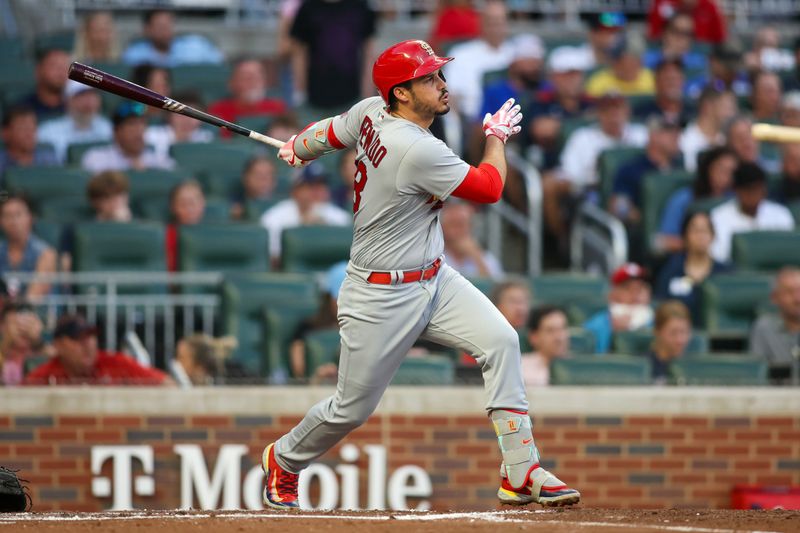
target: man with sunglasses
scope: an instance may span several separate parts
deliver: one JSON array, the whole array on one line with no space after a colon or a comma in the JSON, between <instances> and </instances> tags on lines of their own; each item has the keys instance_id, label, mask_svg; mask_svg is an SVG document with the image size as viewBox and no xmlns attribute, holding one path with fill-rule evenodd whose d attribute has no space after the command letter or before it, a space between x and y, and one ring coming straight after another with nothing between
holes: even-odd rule
<instances>
[{"instance_id":1,"label":"man with sunglasses","mask_svg":"<svg viewBox=\"0 0 800 533\"><path fill-rule=\"evenodd\" d=\"M124 101L116 109L112 117L113 131L113 145L89 149L84 155L81 162L83 168L93 173L97 173L110 170L122 171L127 170L139 170L155 168L170 169L174 167L174 161L167 156L154 150L145 144L145 133L147 125L147 120L145 116L145 105L138 102Z\"/></svg>"},{"instance_id":2,"label":"man with sunglasses","mask_svg":"<svg viewBox=\"0 0 800 533\"><path fill-rule=\"evenodd\" d=\"M498 202L506 180L505 142L520 130L521 111L512 98L482 120L486 141L481 163L475 168L460 159L428 130L435 117L450 112L448 87L440 69L453 58L438 57L428 43L414 39L395 44L383 52L372 67L373 81L382 96L364 99L344 114L315 122L290 139L279 151L279 158L295 168L336 150L356 148L356 164L353 213L354 237L345 279L337 296L341 341L337 393L314 406L293 430L265 448L261 463L267 477L262 499L266 505L277 509L298 508L298 473L364 423L371 414L412 346L420 337L471 354L482 369L487 395L486 412L497 434L503 462L498 497L502 503L518 505L537 503L554 507L579 503L580 495L542 467L533 436L521 368L519 338L513 327L481 292L443 260L444 242L439 218L444 202L451 196L479 203Z\"/></svg>"}]
</instances>

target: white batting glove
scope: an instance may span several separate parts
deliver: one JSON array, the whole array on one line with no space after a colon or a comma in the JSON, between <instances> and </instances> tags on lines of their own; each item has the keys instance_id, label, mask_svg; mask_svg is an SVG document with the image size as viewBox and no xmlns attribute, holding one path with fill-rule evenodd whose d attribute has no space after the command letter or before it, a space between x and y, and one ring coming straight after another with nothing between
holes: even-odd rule
<instances>
[{"instance_id":1,"label":"white batting glove","mask_svg":"<svg viewBox=\"0 0 800 533\"><path fill-rule=\"evenodd\" d=\"M289 165L296 168L302 167L308 164L310 161L303 160L296 155L293 145L297 135L293 135L278 151L278 158L284 161Z\"/></svg>"},{"instance_id":2,"label":"white batting glove","mask_svg":"<svg viewBox=\"0 0 800 533\"><path fill-rule=\"evenodd\" d=\"M515 99L510 97L494 115L487 113L483 120L483 131L486 136L494 135L504 142L505 144L509 137L521 131L521 126L517 125L522 121L522 117L520 104L514 105Z\"/></svg>"}]
</instances>

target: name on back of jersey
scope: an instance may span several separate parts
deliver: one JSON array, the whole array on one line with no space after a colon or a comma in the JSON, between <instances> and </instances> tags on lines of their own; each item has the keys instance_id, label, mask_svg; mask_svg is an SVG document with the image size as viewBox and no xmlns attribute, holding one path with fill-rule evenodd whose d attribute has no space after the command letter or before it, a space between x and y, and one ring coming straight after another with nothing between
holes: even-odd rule
<instances>
[{"instance_id":1,"label":"name on back of jersey","mask_svg":"<svg viewBox=\"0 0 800 533\"><path fill-rule=\"evenodd\" d=\"M381 144L380 139L374 129L373 122L369 116L365 116L360 127L360 134L358 143L362 148L367 158L375 169L377 168L387 153L387 149Z\"/></svg>"}]
</instances>

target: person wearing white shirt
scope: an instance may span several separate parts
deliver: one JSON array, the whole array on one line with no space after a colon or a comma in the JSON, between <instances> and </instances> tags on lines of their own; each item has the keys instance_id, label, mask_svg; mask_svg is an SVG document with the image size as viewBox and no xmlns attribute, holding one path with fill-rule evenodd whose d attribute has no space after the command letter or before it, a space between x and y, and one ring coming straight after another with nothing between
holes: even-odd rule
<instances>
[{"instance_id":1,"label":"person wearing white shirt","mask_svg":"<svg viewBox=\"0 0 800 533\"><path fill-rule=\"evenodd\" d=\"M790 231L794 229L794 220L790 211L783 205L767 200L767 179L764 170L755 163L741 162L734 172L734 184L735 198L718 206L711 211L711 218L715 230L715 237L710 250L712 257L718 261L727 263L730 259L733 234L761 230L783 230Z\"/></svg>"},{"instance_id":2,"label":"person wearing white shirt","mask_svg":"<svg viewBox=\"0 0 800 533\"><path fill-rule=\"evenodd\" d=\"M144 134L145 143L153 148L158 156L168 159L170 147L176 143L207 143L213 141L215 135L209 130L201 127L202 123L195 119L178 113L167 113L167 124L148 126ZM200 110L204 110L199 98L195 93L187 92L173 95L174 99L186 105Z\"/></svg>"},{"instance_id":3,"label":"person wearing white shirt","mask_svg":"<svg viewBox=\"0 0 800 533\"><path fill-rule=\"evenodd\" d=\"M327 186L326 173L319 163L311 163L293 177L291 195L289 199L280 202L265 212L259 222L269 231L269 246L271 259L277 264L280 257L281 249L281 239L283 230L304 225L336 225L343 226L352 224L352 215L333 204L329 200L330 193Z\"/></svg>"},{"instance_id":4,"label":"person wearing white shirt","mask_svg":"<svg viewBox=\"0 0 800 533\"><path fill-rule=\"evenodd\" d=\"M90 149L84 155L81 162L83 168L93 173L97 173L108 170L139 170L153 168L173 169L174 161L168 157L159 154L147 147L144 137L146 127L145 108L144 104L131 101L125 101L116 109L112 118L114 143L110 146Z\"/></svg>"},{"instance_id":5,"label":"person wearing white shirt","mask_svg":"<svg viewBox=\"0 0 800 533\"><path fill-rule=\"evenodd\" d=\"M735 95L729 91L720 91L709 86L701 94L698 101L698 114L696 120L688 124L680 138L679 143L686 169L691 172L697 171L698 163L698 155L702 152L715 146L721 146L725 144L725 137L722 131L722 125L735 115L737 111L737 103Z\"/></svg>"},{"instance_id":6,"label":"person wearing white shirt","mask_svg":"<svg viewBox=\"0 0 800 533\"><path fill-rule=\"evenodd\" d=\"M504 2L496 0L487 1L482 11L481 26L481 37L455 46L450 51L450 56L461 60L450 62L444 69L444 73L447 78L451 99L456 103L458 111L471 120L477 120L483 99L483 76L488 72L507 68L513 60L514 47L511 41L507 40L508 32L508 13Z\"/></svg>"},{"instance_id":7,"label":"person wearing white shirt","mask_svg":"<svg viewBox=\"0 0 800 533\"><path fill-rule=\"evenodd\" d=\"M37 134L39 142L51 144L54 148L57 159L62 164L66 161L67 149L72 144L102 141L112 141L112 126L110 121L100 114L101 102L100 96L96 89L73 80L68 80L64 92L67 110L67 114L61 117L44 122L38 128Z\"/></svg>"},{"instance_id":8,"label":"person wearing white shirt","mask_svg":"<svg viewBox=\"0 0 800 533\"><path fill-rule=\"evenodd\" d=\"M444 253L449 265L466 277L479 277L497 280L503 277L504 273L500 263L494 255L484 250L473 236L472 229L472 218L474 214L474 208L469 203L451 200L445 203L440 215L440 221L445 244Z\"/></svg>"}]
</instances>

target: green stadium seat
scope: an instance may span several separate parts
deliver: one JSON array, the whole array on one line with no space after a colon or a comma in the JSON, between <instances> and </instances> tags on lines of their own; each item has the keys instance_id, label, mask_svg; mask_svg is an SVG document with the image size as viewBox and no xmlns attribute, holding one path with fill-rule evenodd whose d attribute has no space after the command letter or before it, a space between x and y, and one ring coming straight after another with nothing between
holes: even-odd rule
<instances>
[{"instance_id":1,"label":"green stadium seat","mask_svg":"<svg viewBox=\"0 0 800 533\"><path fill-rule=\"evenodd\" d=\"M149 198L141 199L133 205L134 214L138 217L148 220L164 222L170 221L169 200L168 196L159 197L155 196ZM226 201L220 198L206 197L206 206L203 219L203 223L221 223L228 222L230 218L230 206Z\"/></svg>"},{"instance_id":2,"label":"green stadium seat","mask_svg":"<svg viewBox=\"0 0 800 533\"><path fill-rule=\"evenodd\" d=\"M697 356L689 358L681 358L673 362L671 366L672 379L679 385L736 386L768 386L768 362L764 359L738 355L713 355Z\"/></svg>"},{"instance_id":3,"label":"green stadium seat","mask_svg":"<svg viewBox=\"0 0 800 533\"><path fill-rule=\"evenodd\" d=\"M755 319L759 310L769 301L771 286L771 277L752 274L728 274L714 276L708 279L701 285L702 319L705 330L712 336L730 335L742 337L748 334L751 324Z\"/></svg>"},{"instance_id":4,"label":"green stadium seat","mask_svg":"<svg viewBox=\"0 0 800 533\"><path fill-rule=\"evenodd\" d=\"M144 170L130 170L125 172L129 179L130 191L130 200L132 204L153 198L159 198L163 199L168 198L172 189L186 179L191 177L188 173L179 169L172 170L162 169L148 169Z\"/></svg>"},{"instance_id":5,"label":"green stadium seat","mask_svg":"<svg viewBox=\"0 0 800 533\"><path fill-rule=\"evenodd\" d=\"M340 347L340 337L338 328L331 328L309 332L304 338L306 354L307 377L313 376L316 369L324 364L333 363L338 363Z\"/></svg>"},{"instance_id":6,"label":"green stadium seat","mask_svg":"<svg viewBox=\"0 0 800 533\"><path fill-rule=\"evenodd\" d=\"M672 193L680 188L691 184L695 178L691 173L683 171L674 171L666 173L651 173L644 176L642 184L642 224L645 250L655 250L654 243L654 238L658 231L663 211Z\"/></svg>"},{"instance_id":7,"label":"green stadium seat","mask_svg":"<svg viewBox=\"0 0 800 533\"><path fill-rule=\"evenodd\" d=\"M189 226L181 226L178 231L178 264L181 271L209 272L210 271L227 273L236 272L265 272L269 270L268 244L268 233L261 225L249 224L203 224Z\"/></svg>"},{"instance_id":8,"label":"green stadium seat","mask_svg":"<svg viewBox=\"0 0 800 533\"><path fill-rule=\"evenodd\" d=\"M69 145L67 149L67 164L73 166L80 166L84 155L88 151L96 147L101 147L110 146L110 143L106 141L93 141L89 142L74 143Z\"/></svg>"},{"instance_id":9,"label":"green stadium seat","mask_svg":"<svg viewBox=\"0 0 800 533\"><path fill-rule=\"evenodd\" d=\"M281 262L283 271L298 272L313 272L324 271L337 263L348 259L352 240L352 226L300 226L298 227L285 229L282 234Z\"/></svg>"},{"instance_id":10,"label":"green stadium seat","mask_svg":"<svg viewBox=\"0 0 800 533\"><path fill-rule=\"evenodd\" d=\"M34 222L33 233L55 249L58 250L61 244L61 238L63 230L63 226L57 222L42 220L41 219Z\"/></svg>"},{"instance_id":11,"label":"green stadium seat","mask_svg":"<svg viewBox=\"0 0 800 533\"><path fill-rule=\"evenodd\" d=\"M85 196L66 196L44 199L38 202L38 206L36 210L39 216L40 220L51 222L66 223L73 223L83 221L89 221L94 218L95 213Z\"/></svg>"},{"instance_id":12,"label":"green stadium seat","mask_svg":"<svg viewBox=\"0 0 800 533\"><path fill-rule=\"evenodd\" d=\"M4 64L2 69L0 69L0 91L5 92L7 88L24 87L31 91L35 85L35 66L33 62L25 60L20 60ZM9 104L14 103L11 101L5 101Z\"/></svg>"},{"instance_id":13,"label":"green stadium seat","mask_svg":"<svg viewBox=\"0 0 800 533\"><path fill-rule=\"evenodd\" d=\"M84 196L90 174L82 170L57 167L19 167L6 170L5 181L7 189L23 191L36 208L41 201L66 196Z\"/></svg>"},{"instance_id":14,"label":"green stadium seat","mask_svg":"<svg viewBox=\"0 0 800 533\"><path fill-rule=\"evenodd\" d=\"M521 353L532 352L533 348L528 339L527 327L523 326L524 327L517 328L516 331L518 335Z\"/></svg>"},{"instance_id":15,"label":"green stadium seat","mask_svg":"<svg viewBox=\"0 0 800 533\"><path fill-rule=\"evenodd\" d=\"M790 202L787 206L790 210L795 220L796 226L800 227L800 201Z\"/></svg>"},{"instance_id":16,"label":"green stadium seat","mask_svg":"<svg viewBox=\"0 0 800 533\"><path fill-rule=\"evenodd\" d=\"M652 381L652 369L649 359L634 356L622 355L600 355L596 357L584 357L557 359L551 363L551 385L602 385L606 386L627 385L649 385Z\"/></svg>"},{"instance_id":17,"label":"green stadium seat","mask_svg":"<svg viewBox=\"0 0 800 533\"><path fill-rule=\"evenodd\" d=\"M56 49L68 52L72 52L75 44L75 31L64 32L64 31L37 35L34 41L34 51L40 51L48 49Z\"/></svg>"},{"instance_id":18,"label":"green stadium seat","mask_svg":"<svg viewBox=\"0 0 800 533\"><path fill-rule=\"evenodd\" d=\"M633 331L615 332L613 338L613 352L622 354L644 356L650 351L654 336L652 331L635 330ZM693 332L686 350L686 354L701 354L708 353L709 349L709 340L707 334L700 332Z\"/></svg>"},{"instance_id":19,"label":"green stadium seat","mask_svg":"<svg viewBox=\"0 0 800 533\"><path fill-rule=\"evenodd\" d=\"M234 143L222 141L207 143L176 143L171 146L170 153L180 167L189 172L202 182L207 192L227 196L233 183L237 183L247 162L256 153L255 143Z\"/></svg>"},{"instance_id":20,"label":"green stadium seat","mask_svg":"<svg viewBox=\"0 0 800 533\"><path fill-rule=\"evenodd\" d=\"M607 307L607 297L608 285L606 280L599 277L575 274L545 274L532 279L531 286L534 300L538 303L558 305L566 309L571 324L576 325L581 324L594 313Z\"/></svg>"},{"instance_id":21,"label":"green stadium seat","mask_svg":"<svg viewBox=\"0 0 800 533\"><path fill-rule=\"evenodd\" d=\"M250 115L246 116L239 116L235 118L234 122L244 127L257 132L264 133L271 123L272 117L264 115ZM244 139L246 138L242 137L240 138Z\"/></svg>"},{"instance_id":22,"label":"green stadium seat","mask_svg":"<svg viewBox=\"0 0 800 533\"><path fill-rule=\"evenodd\" d=\"M234 360L242 364L247 371L263 377L269 377L278 382L285 380L288 375L287 348L294 329L301 319L311 315L319 308L318 288L312 276L297 274L270 273L254 273L250 274L229 274L222 285L222 329L224 334L237 336L238 346L233 356Z\"/></svg>"},{"instance_id":23,"label":"green stadium seat","mask_svg":"<svg viewBox=\"0 0 800 533\"><path fill-rule=\"evenodd\" d=\"M800 232L792 231L755 231L750 232L734 234L732 241L732 262L738 269L757 271L776 271L785 266L800 266Z\"/></svg>"},{"instance_id":24,"label":"green stadium seat","mask_svg":"<svg viewBox=\"0 0 800 533\"><path fill-rule=\"evenodd\" d=\"M452 359L441 355L428 355L424 357L407 357L401 364L391 382L392 385L424 385L428 386L437 385L453 385L455 377L455 368Z\"/></svg>"},{"instance_id":25,"label":"green stadium seat","mask_svg":"<svg viewBox=\"0 0 800 533\"><path fill-rule=\"evenodd\" d=\"M0 48L3 52L0 56L0 64L5 65L12 62L18 62L24 60L25 48L24 38L20 37L3 35L0 38Z\"/></svg>"},{"instance_id":26,"label":"green stadium seat","mask_svg":"<svg viewBox=\"0 0 800 533\"><path fill-rule=\"evenodd\" d=\"M570 328L570 339L569 341L570 353L574 355L590 355L594 353L596 340L592 332L581 328Z\"/></svg>"},{"instance_id":27,"label":"green stadium seat","mask_svg":"<svg viewBox=\"0 0 800 533\"><path fill-rule=\"evenodd\" d=\"M726 197L716 197L712 198L706 198L694 201L687 207L687 213L701 212L710 213L711 210L730 199Z\"/></svg>"},{"instance_id":28,"label":"green stadium seat","mask_svg":"<svg viewBox=\"0 0 800 533\"><path fill-rule=\"evenodd\" d=\"M226 64L216 65L208 64L200 65L185 65L174 67L171 71L172 89L173 93L184 91L194 91L198 92L203 101L207 105L226 96L228 91L227 87L231 69L230 65Z\"/></svg>"},{"instance_id":29,"label":"green stadium seat","mask_svg":"<svg viewBox=\"0 0 800 533\"><path fill-rule=\"evenodd\" d=\"M495 283L493 279L485 277L471 277L467 279L485 295L489 297Z\"/></svg>"},{"instance_id":30,"label":"green stadium seat","mask_svg":"<svg viewBox=\"0 0 800 533\"><path fill-rule=\"evenodd\" d=\"M272 207L281 200L277 198L266 200L246 200L244 208L244 218L247 220L256 222L260 220L262 215L270 208Z\"/></svg>"},{"instance_id":31,"label":"green stadium seat","mask_svg":"<svg viewBox=\"0 0 800 533\"><path fill-rule=\"evenodd\" d=\"M613 186L613 182L620 167L637 157L645 153L644 148L632 147L617 147L604 150L600 153L597 161L598 173L598 182L600 190L600 196L601 206L606 207L610 198Z\"/></svg>"}]
</instances>

